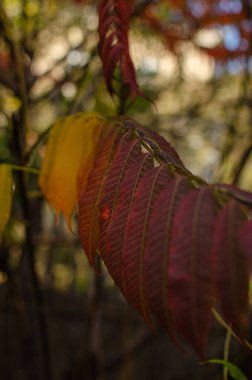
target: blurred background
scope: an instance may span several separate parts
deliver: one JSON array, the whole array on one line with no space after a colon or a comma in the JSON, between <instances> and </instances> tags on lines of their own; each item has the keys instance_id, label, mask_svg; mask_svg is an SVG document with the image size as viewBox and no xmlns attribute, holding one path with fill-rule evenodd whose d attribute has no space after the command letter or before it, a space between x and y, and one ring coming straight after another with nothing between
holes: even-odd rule
<instances>
[{"instance_id":1,"label":"blurred background","mask_svg":"<svg viewBox=\"0 0 252 380\"><path fill-rule=\"evenodd\" d=\"M63 219L56 220L54 212L44 201L37 183L37 174L18 170L14 174L14 192L12 216L0 241L0 380L15 380L150 379L182 380L223 379L221 367L200 364L200 360L189 347L183 352L175 347L165 335L152 333L133 309L124 300L103 267L103 276L96 276L90 268L80 245L76 222L73 227L74 233L69 232ZM179 153L188 169L210 182L228 182L252 191L252 87L251 83L252 61L252 5L250 0L142 0L136 2L130 33L130 47L141 89L155 104L138 97L126 113L144 125L154 129L165 137ZM107 93L97 49L98 41L97 29L98 19L95 0L0 0L0 162L39 169L50 127L57 118L81 111L96 111L108 116L117 114L118 104ZM232 341L229 359L245 371L248 379L252 378L251 354L237 343ZM223 358L225 330L216 324L211 335L206 358Z\"/></svg>"}]
</instances>

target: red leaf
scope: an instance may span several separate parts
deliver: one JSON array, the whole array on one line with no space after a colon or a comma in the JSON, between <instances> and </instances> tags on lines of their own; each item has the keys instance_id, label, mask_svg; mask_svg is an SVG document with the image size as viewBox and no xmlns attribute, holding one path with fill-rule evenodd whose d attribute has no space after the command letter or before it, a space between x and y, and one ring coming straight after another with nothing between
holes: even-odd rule
<instances>
[{"instance_id":1,"label":"red leaf","mask_svg":"<svg viewBox=\"0 0 252 380\"><path fill-rule=\"evenodd\" d=\"M177 331L187 340L191 343L199 354L202 354L203 350L208 338L208 335L211 324L211 308L213 300L212 275L210 253L214 221L216 216L215 212L216 206L215 200L209 187L204 188L191 191L183 200L176 214L172 231L168 272L169 299L173 323Z\"/></svg>"},{"instance_id":2,"label":"red leaf","mask_svg":"<svg viewBox=\"0 0 252 380\"><path fill-rule=\"evenodd\" d=\"M99 44L99 51L104 69L104 74L108 90L112 96L115 91L113 81L115 71L117 67L119 68L122 76L122 83L128 87L133 97L136 95L141 95L137 82L134 66L130 56L128 38L130 18L134 6L135 0L101 0L98 8L99 18L99 25L98 29L100 41Z\"/></svg>"},{"instance_id":3,"label":"red leaf","mask_svg":"<svg viewBox=\"0 0 252 380\"><path fill-rule=\"evenodd\" d=\"M101 236L99 245L102 258L106 261L106 255L108 254L107 239L107 228L109 224L111 216L115 208L116 204L118 200L120 189L123 179L129 167L138 157L142 155L141 148L141 141L137 139L132 140L132 133L128 133L123 136L121 141L116 154L113 160L111 167L107 176L106 181L104 187L104 194L100 203L101 217L100 215ZM105 209L110 216L102 219L102 217Z\"/></svg>"},{"instance_id":4,"label":"red leaf","mask_svg":"<svg viewBox=\"0 0 252 380\"><path fill-rule=\"evenodd\" d=\"M180 176L171 180L160 193L155 202L149 224L147 235L146 251L144 257L144 268L146 283L146 287L148 295L150 308L162 326L171 333L171 322L170 313L168 309L168 277L167 273L169 260L170 245L170 241L172 225L175 213L182 199L192 188L187 179Z\"/></svg>"},{"instance_id":5,"label":"red leaf","mask_svg":"<svg viewBox=\"0 0 252 380\"><path fill-rule=\"evenodd\" d=\"M112 95L113 93L113 86L112 84L113 76L117 63L118 59L122 56L123 51L123 47L120 43L116 45L112 46L109 49L109 53L110 51L108 58L104 63L104 74L108 90Z\"/></svg>"},{"instance_id":6,"label":"red leaf","mask_svg":"<svg viewBox=\"0 0 252 380\"><path fill-rule=\"evenodd\" d=\"M248 309L248 284L249 278L248 267L246 257L241 250L239 246L238 236L238 232L245 219L245 216L238 203L232 199L220 213L216 222L214 235L212 252L214 267L214 271L216 279L216 292L219 299L222 311L227 323L231 325L232 329L236 332L237 335L244 336L245 330L247 325Z\"/></svg>"},{"instance_id":7,"label":"red leaf","mask_svg":"<svg viewBox=\"0 0 252 380\"><path fill-rule=\"evenodd\" d=\"M143 140L143 141L147 143L155 153L159 153L159 156L163 158L166 162L175 164L179 166L184 167L184 166L178 154L172 146L161 136L153 130L137 124L134 120L127 118L124 122L127 127L128 128L136 130L139 135Z\"/></svg>"},{"instance_id":8,"label":"red leaf","mask_svg":"<svg viewBox=\"0 0 252 380\"><path fill-rule=\"evenodd\" d=\"M189 192L191 182L199 183L199 180L187 171L176 152L165 140L154 132L144 128L130 119L121 118L115 130L111 129L99 145L95 160L95 164L88 179L88 185L79 202L79 224L82 243L92 266L98 247L110 273L128 300L143 316L150 325L152 315L174 337L174 332L178 332L193 345L198 353L202 354L211 324L211 308L214 298L218 298L224 317L238 335L243 335L247 324L248 312L248 299L249 261L251 267L252 247L252 222L246 220L250 210L243 205L251 205L252 194L227 185L204 186ZM220 195L220 200L232 199L216 217L219 205L212 194ZM153 157L159 157L164 164L153 168ZM142 146L151 153L144 154Z\"/></svg>"},{"instance_id":9,"label":"red leaf","mask_svg":"<svg viewBox=\"0 0 252 380\"><path fill-rule=\"evenodd\" d=\"M95 268L94 260L96 256L97 252L100 229L98 221L99 213L100 213L99 204L102 194L104 184L107 173L110 166L111 160L118 141L117 129L112 129L104 140L102 140L98 149L93 169L88 179L88 183L85 192L81 194L78 206L79 206L78 219L79 230L81 243L91 265Z\"/></svg>"},{"instance_id":10,"label":"red leaf","mask_svg":"<svg viewBox=\"0 0 252 380\"><path fill-rule=\"evenodd\" d=\"M151 213L152 212L154 203L159 193L162 189L171 179L171 175L165 166L160 166L150 170L141 181L137 189L133 205L129 216L123 249L122 261L123 273L123 280L125 284L126 294L130 303L141 312L146 321L150 323L149 313L148 296L146 293L146 281L144 271L144 255L146 247L148 226Z\"/></svg>"},{"instance_id":11,"label":"red leaf","mask_svg":"<svg viewBox=\"0 0 252 380\"><path fill-rule=\"evenodd\" d=\"M230 196L243 203L248 205L248 206L252 207L252 193L244 190L242 190L233 185L227 184L217 184L214 186L218 189L222 190L223 193L225 193Z\"/></svg>"},{"instance_id":12,"label":"red leaf","mask_svg":"<svg viewBox=\"0 0 252 380\"><path fill-rule=\"evenodd\" d=\"M249 220L242 226L239 234L240 244L241 247L243 252L246 254L248 260L250 271L251 274L252 272L252 220Z\"/></svg>"},{"instance_id":13,"label":"red leaf","mask_svg":"<svg viewBox=\"0 0 252 380\"><path fill-rule=\"evenodd\" d=\"M122 260L121 258L123 246L126 236L129 216L134 199L137 186L139 182L153 165L153 159L151 154L143 154L137 158L135 162L131 164L125 176L120 189L120 195L117 207L113 213L112 218L107 233L107 237L109 248L108 255L103 258L110 274L116 283L125 294L125 286L122 281Z\"/></svg>"}]
</instances>

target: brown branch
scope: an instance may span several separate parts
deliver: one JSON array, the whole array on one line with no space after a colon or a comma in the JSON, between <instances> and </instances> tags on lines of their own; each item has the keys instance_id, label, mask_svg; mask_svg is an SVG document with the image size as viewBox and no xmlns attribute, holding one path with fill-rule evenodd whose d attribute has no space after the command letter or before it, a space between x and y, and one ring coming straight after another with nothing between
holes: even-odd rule
<instances>
[{"instance_id":1,"label":"brown branch","mask_svg":"<svg viewBox=\"0 0 252 380\"><path fill-rule=\"evenodd\" d=\"M34 300L36 320L38 324L38 334L36 334L39 338L38 345L39 343L42 356L42 366L40 375L37 377L43 380L51 380L50 350L49 349L49 338L47 326L44 299L39 284L35 269L35 247L32 240L32 227L31 223L32 217L30 203L27 194L26 174L21 171L17 171L17 188L19 192L22 211L25 222L25 240L23 254L20 263L20 271L23 277L23 286L27 288L27 275L31 282L32 290L31 296ZM20 136L21 124L19 120L17 119L18 115L13 120L13 134L15 151L17 156L17 161L22 161L22 149L20 145L21 140ZM31 322L34 317L32 317L32 310L30 310ZM27 308L31 307L30 302L28 303Z\"/></svg>"},{"instance_id":2,"label":"brown branch","mask_svg":"<svg viewBox=\"0 0 252 380\"><path fill-rule=\"evenodd\" d=\"M23 252L20 263L20 272L22 276L24 291L28 291L28 296L31 296L35 304L35 312L36 320L34 317L30 302L26 302L26 306L29 311L31 322L31 328L34 328L35 337L39 337L38 344L38 352L41 352L41 368L38 369L38 378L44 380L51 380L49 341L43 295L41 291L35 269L35 247L32 241L32 217L31 208L28 196L27 178L25 173L18 171L16 175L17 191L20 197L20 204L25 222L25 240ZM27 81L25 69L25 61L24 52L19 40L15 36L13 23L8 17L2 4L0 4L0 18L3 27L4 37L8 44L12 57L17 85L15 95L19 97L21 101L21 106L19 111L12 117L12 137L13 151L17 163L23 166L25 159L25 152L27 143L26 138L26 132L28 128L29 106L27 92ZM26 281L28 277L31 286L30 289Z\"/></svg>"}]
</instances>

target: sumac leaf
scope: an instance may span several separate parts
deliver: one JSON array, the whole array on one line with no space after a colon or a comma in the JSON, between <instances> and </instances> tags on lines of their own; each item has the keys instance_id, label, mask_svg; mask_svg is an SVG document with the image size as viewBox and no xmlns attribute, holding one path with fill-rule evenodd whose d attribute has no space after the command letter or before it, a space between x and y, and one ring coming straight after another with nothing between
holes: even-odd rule
<instances>
[{"instance_id":1,"label":"sumac leaf","mask_svg":"<svg viewBox=\"0 0 252 380\"><path fill-rule=\"evenodd\" d=\"M78 204L78 222L80 238L83 248L87 256L91 266L95 267L95 259L97 252L100 233L99 218L100 210L99 206L101 198L103 194L103 189L107 173L109 169L113 155L116 149L117 144L120 138L116 129L112 128L108 133L108 134L100 143L97 150L96 158L94 162L94 167L89 176L86 190L81 195Z\"/></svg>"},{"instance_id":2,"label":"sumac leaf","mask_svg":"<svg viewBox=\"0 0 252 380\"><path fill-rule=\"evenodd\" d=\"M147 234L150 217L157 196L171 178L171 175L165 166L160 166L150 170L141 181L136 191L135 199L130 214L128 221L126 234L123 249L122 261L123 273L122 273L125 286L126 295L129 301L134 307L140 311L146 321L150 323L148 299L146 292L146 282L144 270L144 255L147 242Z\"/></svg>"},{"instance_id":3,"label":"sumac leaf","mask_svg":"<svg viewBox=\"0 0 252 380\"><path fill-rule=\"evenodd\" d=\"M184 167L184 166L178 154L174 148L161 136L153 130L145 127L137 123L133 119L128 118L124 121L126 126L130 129L136 130L139 135L143 140L145 142L150 146L154 153L159 153L160 157L164 158L166 162L171 163Z\"/></svg>"},{"instance_id":4,"label":"sumac leaf","mask_svg":"<svg viewBox=\"0 0 252 380\"><path fill-rule=\"evenodd\" d=\"M216 283L216 295L219 299L222 312L225 320L231 327L237 335L244 336L247 324L248 312L248 295L249 271L246 256L240 248L238 237L238 232L241 226L244 222L246 218L238 202L232 200L221 211L215 224L214 238L213 239L212 253Z\"/></svg>"},{"instance_id":5,"label":"sumac leaf","mask_svg":"<svg viewBox=\"0 0 252 380\"><path fill-rule=\"evenodd\" d=\"M250 275L252 272L252 220L249 220L243 225L242 226L239 233L240 246L241 246L243 252L246 254L249 265L250 271Z\"/></svg>"},{"instance_id":6,"label":"sumac leaf","mask_svg":"<svg viewBox=\"0 0 252 380\"><path fill-rule=\"evenodd\" d=\"M112 96L115 92L113 81L116 68L120 69L122 84L128 88L132 96L141 95L137 82L134 66L130 55L128 38L130 18L135 4L135 0L101 0L98 7L99 21L98 31L99 35L99 51L102 61L107 88Z\"/></svg>"},{"instance_id":7,"label":"sumac leaf","mask_svg":"<svg viewBox=\"0 0 252 380\"><path fill-rule=\"evenodd\" d=\"M100 203L100 223L101 229L100 248L100 252L103 259L106 260L106 255L108 254L107 237L107 228L109 224L111 217L117 203L120 192L120 188L125 175L129 167L138 157L142 155L141 148L141 141L138 139L132 139L132 133L126 133L122 138L119 145L116 153L105 181L104 188L103 196Z\"/></svg>"},{"instance_id":8,"label":"sumac leaf","mask_svg":"<svg viewBox=\"0 0 252 380\"><path fill-rule=\"evenodd\" d=\"M148 324L152 326L152 318L174 338L178 333L193 346L202 357L212 322L212 307L220 308L226 324L230 326L236 335L244 337L248 316L248 287L252 253L252 226L250 209L252 194L228 185L208 185L185 168L176 151L158 134L139 125L133 119L121 117L100 134L98 147L93 147L92 154L76 164L73 177L76 178L76 168L82 167L80 174L79 225L81 241L91 265L95 266L95 256L99 252L112 277L131 305L140 312ZM116 17L109 1L102 16L106 19L103 24L103 30L105 34L109 25L106 12L111 12L111 17ZM59 130L55 140L56 149L63 158L60 141L61 137ZM51 145L50 149L54 152L55 147Z\"/></svg>"},{"instance_id":9,"label":"sumac leaf","mask_svg":"<svg viewBox=\"0 0 252 380\"><path fill-rule=\"evenodd\" d=\"M123 244L126 238L128 221L136 190L140 181L153 165L153 159L151 154L142 154L130 166L122 182L118 204L114 211L107 231L108 251L108 255L103 258L110 274L121 290L125 293L125 285L122 280L122 273L123 269L122 264L122 256Z\"/></svg>"},{"instance_id":10,"label":"sumac leaf","mask_svg":"<svg viewBox=\"0 0 252 380\"><path fill-rule=\"evenodd\" d=\"M150 310L156 317L159 322L167 331L171 332L171 322L170 313L168 305L168 296L169 292L168 285L168 271L170 248L170 243L173 220L178 207L184 196L193 188L187 179L179 176L168 182L155 201L150 219L147 235L146 249L144 256L144 268L146 283L146 287L148 295Z\"/></svg>"},{"instance_id":11,"label":"sumac leaf","mask_svg":"<svg viewBox=\"0 0 252 380\"><path fill-rule=\"evenodd\" d=\"M213 300L213 294L211 260L210 256L214 222L216 217L216 203L211 188L206 187L194 190L185 197L179 207L174 220L170 245L170 252L168 270L169 304L171 311L173 323L176 329L187 341L191 343L199 354L203 355L203 349L206 344L211 323L211 308Z\"/></svg>"},{"instance_id":12,"label":"sumac leaf","mask_svg":"<svg viewBox=\"0 0 252 380\"><path fill-rule=\"evenodd\" d=\"M228 195L245 204L251 207L252 209L252 193L244 190L242 190L233 185L227 184L216 184L215 187L221 190L222 190L223 193Z\"/></svg>"}]
</instances>

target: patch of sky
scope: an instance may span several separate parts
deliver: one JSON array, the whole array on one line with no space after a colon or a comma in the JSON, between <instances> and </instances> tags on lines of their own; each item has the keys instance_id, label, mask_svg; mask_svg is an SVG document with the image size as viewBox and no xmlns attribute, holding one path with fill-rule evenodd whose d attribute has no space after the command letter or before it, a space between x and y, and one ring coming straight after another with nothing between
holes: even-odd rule
<instances>
[{"instance_id":1,"label":"patch of sky","mask_svg":"<svg viewBox=\"0 0 252 380\"><path fill-rule=\"evenodd\" d=\"M192 13L195 17L199 17L203 16L207 9L207 6L205 2L201 1L189 0L188 3L190 9Z\"/></svg>"},{"instance_id":2,"label":"patch of sky","mask_svg":"<svg viewBox=\"0 0 252 380\"><path fill-rule=\"evenodd\" d=\"M240 59L236 58L238 59L233 59L228 61L227 64L227 69L230 74L236 75L242 73L244 69L244 63L242 59Z\"/></svg>"},{"instance_id":3,"label":"patch of sky","mask_svg":"<svg viewBox=\"0 0 252 380\"><path fill-rule=\"evenodd\" d=\"M244 58L234 58L236 59L231 59L226 62L216 62L214 74L214 78L217 79L221 78L221 77L227 73L231 74L232 75L238 75L244 72L245 67L245 63ZM252 69L252 58L251 60L251 71Z\"/></svg>"},{"instance_id":4,"label":"patch of sky","mask_svg":"<svg viewBox=\"0 0 252 380\"><path fill-rule=\"evenodd\" d=\"M240 33L238 28L236 26L232 25L225 25L220 28L220 31L223 37L223 42L226 49L230 51L234 51L238 49L240 45L241 39Z\"/></svg>"},{"instance_id":5,"label":"patch of sky","mask_svg":"<svg viewBox=\"0 0 252 380\"><path fill-rule=\"evenodd\" d=\"M218 12L219 13L229 13L233 14L240 13L242 9L242 4L241 0L220 0L216 5L216 9Z\"/></svg>"}]
</instances>

